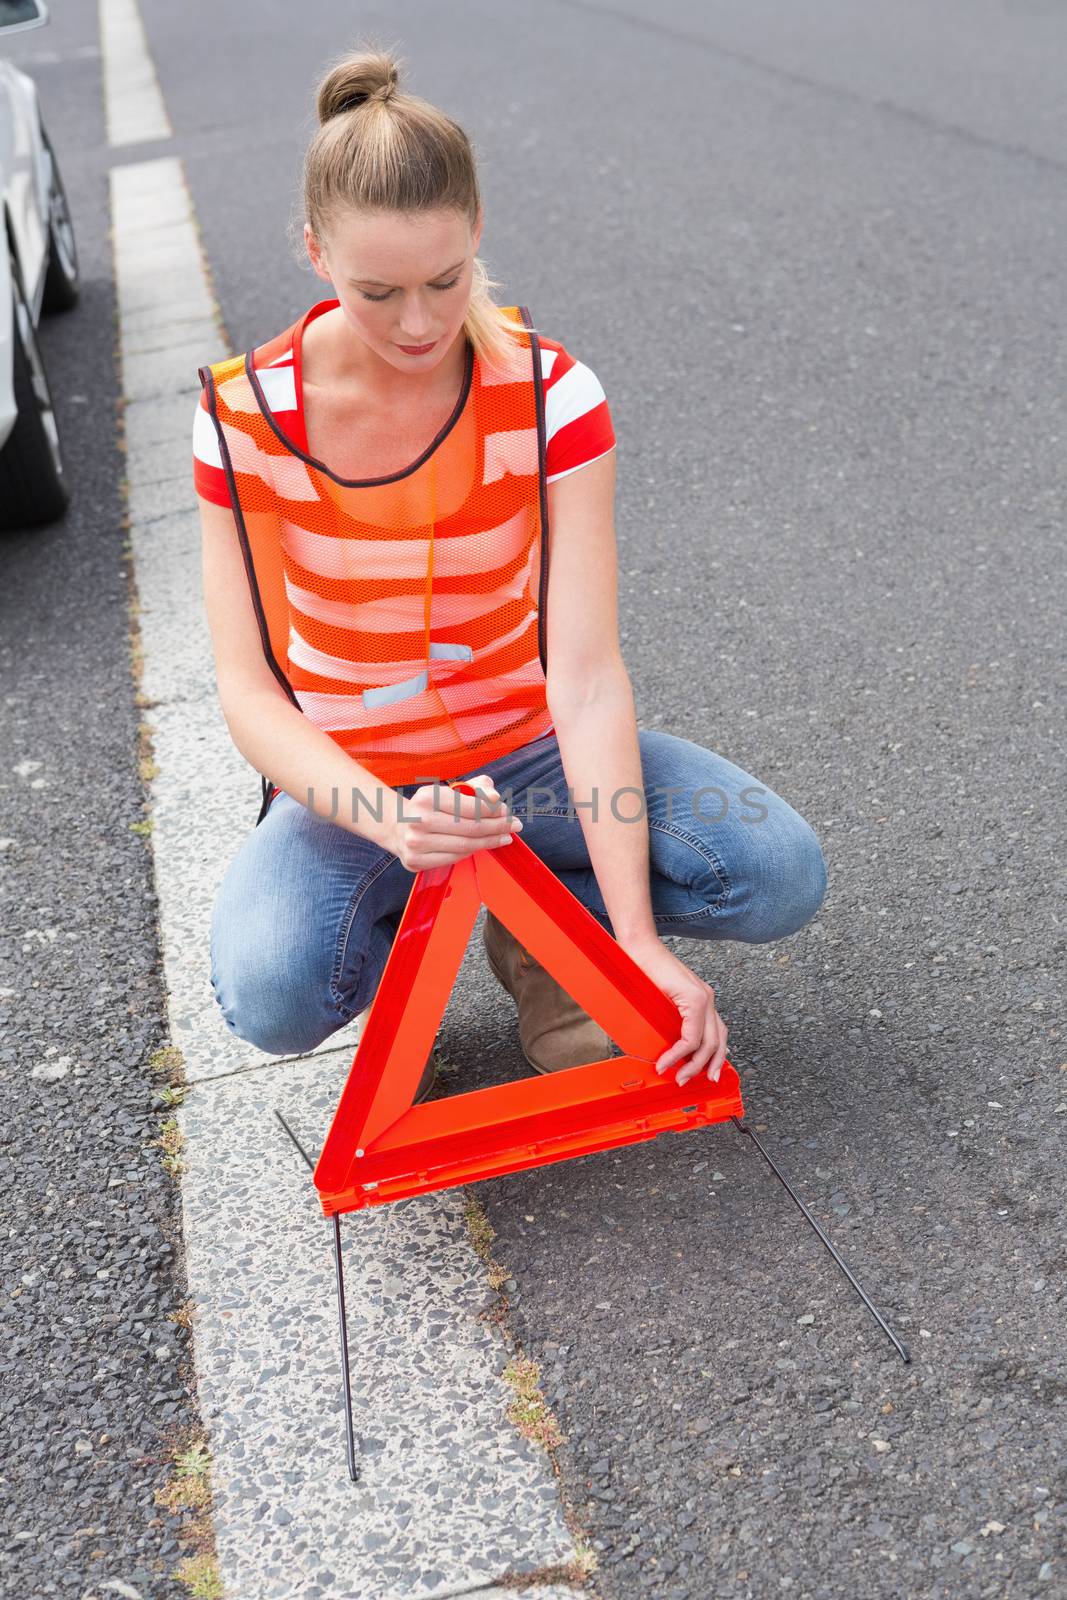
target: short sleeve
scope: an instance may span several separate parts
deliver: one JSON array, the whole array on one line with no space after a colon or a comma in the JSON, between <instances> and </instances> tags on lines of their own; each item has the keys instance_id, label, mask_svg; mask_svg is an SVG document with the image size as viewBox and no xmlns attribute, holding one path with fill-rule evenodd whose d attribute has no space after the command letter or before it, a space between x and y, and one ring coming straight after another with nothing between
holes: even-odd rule
<instances>
[{"instance_id":1,"label":"short sleeve","mask_svg":"<svg viewBox=\"0 0 1067 1600\"><path fill-rule=\"evenodd\" d=\"M542 336L540 340L544 378L547 448L546 464L548 483L561 478L600 457L615 447L616 439L604 389L592 369L569 353L560 343Z\"/></svg>"},{"instance_id":2,"label":"short sleeve","mask_svg":"<svg viewBox=\"0 0 1067 1600\"><path fill-rule=\"evenodd\" d=\"M227 507L231 505L214 422L208 408L206 390L202 389L194 417L193 436L193 473L195 490L198 496L208 501Z\"/></svg>"}]
</instances>

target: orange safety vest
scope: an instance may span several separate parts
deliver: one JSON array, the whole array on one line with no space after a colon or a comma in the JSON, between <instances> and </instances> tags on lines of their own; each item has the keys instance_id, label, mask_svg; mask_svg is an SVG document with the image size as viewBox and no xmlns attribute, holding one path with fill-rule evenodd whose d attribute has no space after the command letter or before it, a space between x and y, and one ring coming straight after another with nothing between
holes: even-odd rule
<instances>
[{"instance_id":1,"label":"orange safety vest","mask_svg":"<svg viewBox=\"0 0 1067 1600\"><path fill-rule=\"evenodd\" d=\"M343 480L286 436L266 401L259 374L289 343L311 313L263 347L197 369L214 423L266 659L292 703L383 783L400 785L466 774L553 730L546 698L545 600L548 570L545 413L540 346L526 307L504 307L519 331L505 369L484 365L467 341L464 379L456 408L435 439L411 466L383 478ZM263 816L277 788L264 779Z\"/></svg>"}]
</instances>

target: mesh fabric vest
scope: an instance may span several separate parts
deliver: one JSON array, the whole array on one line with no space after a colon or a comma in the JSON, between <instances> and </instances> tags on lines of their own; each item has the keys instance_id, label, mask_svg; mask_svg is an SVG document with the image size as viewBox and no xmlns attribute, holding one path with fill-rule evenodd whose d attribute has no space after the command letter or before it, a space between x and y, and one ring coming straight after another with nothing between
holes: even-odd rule
<instances>
[{"instance_id":1,"label":"mesh fabric vest","mask_svg":"<svg viewBox=\"0 0 1067 1600\"><path fill-rule=\"evenodd\" d=\"M463 386L451 418L414 464L386 477L346 481L300 448L282 430L266 401L261 382L263 366L290 338L293 328L255 352L198 368L214 423L267 663L295 706L384 784L397 785L460 777L552 730L546 698L544 601L547 584L547 515L544 402L538 339L525 307L506 307L518 332L504 368L483 364L467 342ZM263 816L272 796L265 780Z\"/></svg>"}]
</instances>

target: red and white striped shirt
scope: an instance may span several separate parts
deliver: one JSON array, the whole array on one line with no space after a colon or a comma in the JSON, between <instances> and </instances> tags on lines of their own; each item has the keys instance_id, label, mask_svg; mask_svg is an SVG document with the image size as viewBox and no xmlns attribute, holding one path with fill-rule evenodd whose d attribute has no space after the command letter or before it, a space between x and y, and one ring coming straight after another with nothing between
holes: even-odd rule
<instances>
[{"instance_id":1,"label":"red and white striped shirt","mask_svg":"<svg viewBox=\"0 0 1067 1600\"><path fill-rule=\"evenodd\" d=\"M539 334L545 399L547 482L558 480L607 453L617 444L604 390L592 369L571 355L560 343ZM283 432L302 450L309 451L302 407L302 387L296 380L292 344L265 367L255 366L267 401ZM207 408L206 390L201 390L195 414L193 437L194 486L198 496L223 506L230 505L215 429Z\"/></svg>"}]
</instances>

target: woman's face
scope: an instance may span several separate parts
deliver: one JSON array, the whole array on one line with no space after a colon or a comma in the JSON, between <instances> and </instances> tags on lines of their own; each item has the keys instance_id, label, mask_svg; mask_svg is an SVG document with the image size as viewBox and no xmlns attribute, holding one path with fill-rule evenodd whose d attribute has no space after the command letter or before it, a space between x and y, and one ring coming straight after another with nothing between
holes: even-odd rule
<instances>
[{"instance_id":1,"label":"woman's face","mask_svg":"<svg viewBox=\"0 0 1067 1600\"><path fill-rule=\"evenodd\" d=\"M348 212L334 219L326 241L317 241L308 223L304 228L305 245L317 275L332 284L347 322L363 342L398 371L427 374L441 362L461 332L470 301L474 261L482 231L482 210L473 231L466 215L454 209L437 209L416 214ZM411 349L430 345L428 352Z\"/></svg>"}]
</instances>

